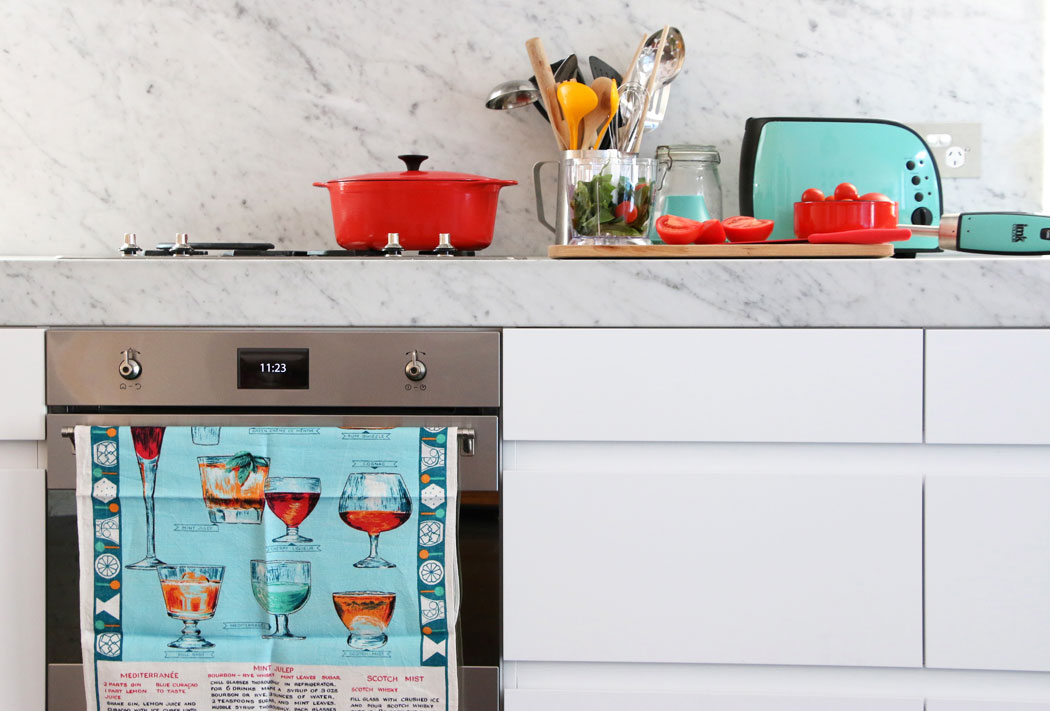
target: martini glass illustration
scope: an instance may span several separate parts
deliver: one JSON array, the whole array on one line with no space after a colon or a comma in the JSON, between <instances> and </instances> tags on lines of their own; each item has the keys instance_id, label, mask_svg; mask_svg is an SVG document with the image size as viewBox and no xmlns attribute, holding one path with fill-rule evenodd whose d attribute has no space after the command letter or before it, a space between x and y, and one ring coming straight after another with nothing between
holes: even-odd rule
<instances>
[{"instance_id":1,"label":"martini glass illustration","mask_svg":"<svg viewBox=\"0 0 1050 711\"><path fill-rule=\"evenodd\" d=\"M380 472L357 472L349 474L339 501L339 516L350 527L368 533L371 551L367 557L355 563L356 568L391 568L397 566L378 556L378 544L379 534L399 527L411 516L411 502L404 482L399 474Z\"/></svg>"},{"instance_id":2,"label":"martini glass illustration","mask_svg":"<svg viewBox=\"0 0 1050 711\"><path fill-rule=\"evenodd\" d=\"M166 646L178 649L193 650L214 647L214 643L203 638L197 625L200 620L207 620L214 616L225 566L203 565L171 565L161 564L157 570L168 616L184 622L179 638Z\"/></svg>"},{"instance_id":3,"label":"martini glass illustration","mask_svg":"<svg viewBox=\"0 0 1050 711\"><path fill-rule=\"evenodd\" d=\"M131 427L131 434L142 480L146 519L146 554L143 559L126 567L131 569L142 570L155 569L164 563L155 556L155 522L154 513L155 509L154 496L158 464L165 428L161 427Z\"/></svg>"},{"instance_id":4,"label":"martini glass illustration","mask_svg":"<svg viewBox=\"0 0 1050 711\"><path fill-rule=\"evenodd\" d=\"M273 539L272 542L294 544L312 542L313 539L299 535L298 529L301 524L317 505L321 491L321 479L314 477L267 477L264 487L265 503L275 515L286 524L286 534Z\"/></svg>"},{"instance_id":5,"label":"martini glass illustration","mask_svg":"<svg viewBox=\"0 0 1050 711\"><path fill-rule=\"evenodd\" d=\"M288 615L296 612L303 607L309 598L311 589L310 563L305 561L277 560L250 560L250 576L253 593L260 606L267 612L275 616L275 632L262 635L263 639L278 639L301 640L306 637L291 634L288 628Z\"/></svg>"},{"instance_id":6,"label":"martini glass illustration","mask_svg":"<svg viewBox=\"0 0 1050 711\"><path fill-rule=\"evenodd\" d=\"M385 645L388 639L386 632L394 611L396 597L395 593L368 591L333 592L333 603L342 622L349 632L347 643L352 648L366 650L376 649Z\"/></svg>"}]
</instances>

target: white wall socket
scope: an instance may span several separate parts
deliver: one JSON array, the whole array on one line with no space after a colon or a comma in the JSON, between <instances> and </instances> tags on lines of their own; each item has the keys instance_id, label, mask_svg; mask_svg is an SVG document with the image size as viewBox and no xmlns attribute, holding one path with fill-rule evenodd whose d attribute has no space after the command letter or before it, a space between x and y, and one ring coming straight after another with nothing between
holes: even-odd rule
<instances>
[{"instance_id":1,"label":"white wall socket","mask_svg":"<svg viewBox=\"0 0 1050 711\"><path fill-rule=\"evenodd\" d=\"M981 156L981 125L977 123L908 123L927 143L939 169L941 178L980 178Z\"/></svg>"}]
</instances>

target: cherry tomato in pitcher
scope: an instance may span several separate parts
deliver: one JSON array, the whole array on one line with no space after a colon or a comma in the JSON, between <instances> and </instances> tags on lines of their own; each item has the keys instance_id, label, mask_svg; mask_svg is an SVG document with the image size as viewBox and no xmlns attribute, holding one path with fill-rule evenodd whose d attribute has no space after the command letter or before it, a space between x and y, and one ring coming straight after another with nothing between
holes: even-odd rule
<instances>
[{"instance_id":1,"label":"cherry tomato in pitcher","mask_svg":"<svg viewBox=\"0 0 1050 711\"><path fill-rule=\"evenodd\" d=\"M616 206L614 213L617 217L623 218L624 222L629 224L634 222L637 219L638 213L636 206L630 201L623 201Z\"/></svg>"}]
</instances>

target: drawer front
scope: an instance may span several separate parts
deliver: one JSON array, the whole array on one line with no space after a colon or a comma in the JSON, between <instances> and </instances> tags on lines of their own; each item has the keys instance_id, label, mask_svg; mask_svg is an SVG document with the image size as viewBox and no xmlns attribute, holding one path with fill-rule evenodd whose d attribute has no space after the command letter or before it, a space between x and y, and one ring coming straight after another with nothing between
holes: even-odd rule
<instances>
[{"instance_id":1,"label":"drawer front","mask_svg":"<svg viewBox=\"0 0 1050 711\"><path fill-rule=\"evenodd\" d=\"M929 667L1013 670L1050 671L1050 476L964 475L928 475L925 486L926 662Z\"/></svg>"},{"instance_id":2,"label":"drawer front","mask_svg":"<svg viewBox=\"0 0 1050 711\"><path fill-rule=\"evenodd\" d=\"M1050 444L1050 428L1046 424L1046 405L1050 400L1050 330L930 330L926 337L926 440L931 443Z\"/></svg>"},{"instance_id":3,"label":"drawer front","mask_svg":"<svg viewBox=\"0 0 1050 711\"><path fill-rule=\"evenodd\" d=\"M906 666L922 666L921 476L899 475L716 475L661 472L658 460L644 472L576 473L569 471L505 471L503 484L504 598L504 658L523 661L632 662Z\"/></svg>"},{"instance_id":4,"label":"drawer front","mask_svg":"<svg viewBox=\"0 0 1050 711\"><path fill-rule=\"evenodd\" d=\"M753 695L691 693L596 691L526 690L506 689L505 694L505 711L636 711L640 709L658 709L662 711L924 711L922 698L896 699L829 696Z\"/></svg>"},{"instance_id":5,"label":"drawer front","mask_svg":"<svg viewBox=\"0 0 1050 711\"><path fill-rule=\"evenodd\" d=\"M925 711L1050 711L1050 702L1040 702L992 699L946 699L928 698L926 702Z\"/></svg>"},{"instance_id":6,"label":"drawer front","mask_svg":"<svg viewBox=\"0 0 1050 711\"><path fill-rule=\"evenodd\" d=\"M0 440L44 440L45 399L44 390L44 329L0 329L0 351L3 355L3 366L0 371Z\"/></svg>"},{"instance_id":7,"label":"drawer front","mask_svg":"<svg viewBox=\"0 0 1050 711\"><path fill-rule=\"evenodd\" d=\"M662 329L512 329L504 332L504 423L506 440L853 442L920 442L922 438L922 334L920 330Z\"/></svg>"}]
</instances>

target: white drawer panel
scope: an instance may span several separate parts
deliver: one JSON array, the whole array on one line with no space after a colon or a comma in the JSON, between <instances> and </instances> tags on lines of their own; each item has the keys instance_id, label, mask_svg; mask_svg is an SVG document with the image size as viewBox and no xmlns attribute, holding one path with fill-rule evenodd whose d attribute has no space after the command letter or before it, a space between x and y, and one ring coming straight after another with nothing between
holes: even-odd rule
<instances>
[{"instance_id":1,"label":"white drawer panel","mask_svg":"<svg viewBox=\"0 0 1050 711\"><path fill-rule=\"evenodd\" d=\"M0 488L10 503L0 520L0 539L6 543L0 551L0 568L8 572L8 583L0 586L0 609L9 611L6 622L9 639L19 640L17 644L0 644L0 709L44 710L45 696L45 511L45 476L43 470L27 469L0 469Z\"/></svg>"},{"instance_id":2,"label":"white drawer panel","mask_svg":"<svg viewBox=\"0 0 1050 711\"><path fill-rule=\"evenodd\" d=\"M0 329L0 351L3 355L0 364L0 440L43 440L45 407L44 380L44 329Z\"/></svg>"},{"instance_id":3,"label":"white drawer panel","mask_svg":"<svg viewBox=\"0 0 1050 711\"><path fill-rule=\"evenodd\" d=\"M719 663L890 666L922 666L921 476L917 475L707 474L665 473L655 460L647 469L631 473L505 472L503 494L504 577L504 655L507 660L536 661Z\"/></svg>"},{"instance_id":4,"label":"white drawer panel","mask_svg":"<svg viewBox=\"0 0 1050 711\"><path fill-rule=\"evenodd\" d=\"M1046 410L1050 397L1050 330L930 330L926 337L926 440L932 443L1050 444L1050 428L1046 421Z\"/></svg>"},{"instance_id":5,"label":"white drawer panel","mask_svg":"<svg viewBox=\"0 0 1050 711\"><path fill-rule=\"evenodd\" d=\"M637 711L641 709L657 709L661 711L923 711L923 700L919 698L907 699L861 698L826 696L754 695L684 693L597 691L520 690L506 689L505 694L505 711Z\"/></svg>"},{"instance_id":6,"label":"white drawer panel","mask_svg":"<svg viewBox=\"0 0 1050 711\"><path fill-rule=\"evenodd\" d=\"M507 440L855 442L920 442L922 438L922 334L920 330L770 329L512 329L504 332L504 435Z\"/></svg>"},{"instance_id":7,"label":"white drawer panel","mask_svg":"<svg viewBox=\"0 0 1050 711\"><path fill-rule=\"evenodd\" d=\"M925 711L1050 711L1050 702L1012 701L993 699L943 699L929 698L926 702Z\"/></svg>"},{"instance_id":8,"label":"white drawer panel","mask_svg":"<svg viewBox=\"0 0 1050 711\"><path fill-rule=\"evenodd\" d=\"M1046 476L974 475L929 475L925 484L926 660L929 667L1050 671L1050 473Z\"/></svg>"}]
</instances>

